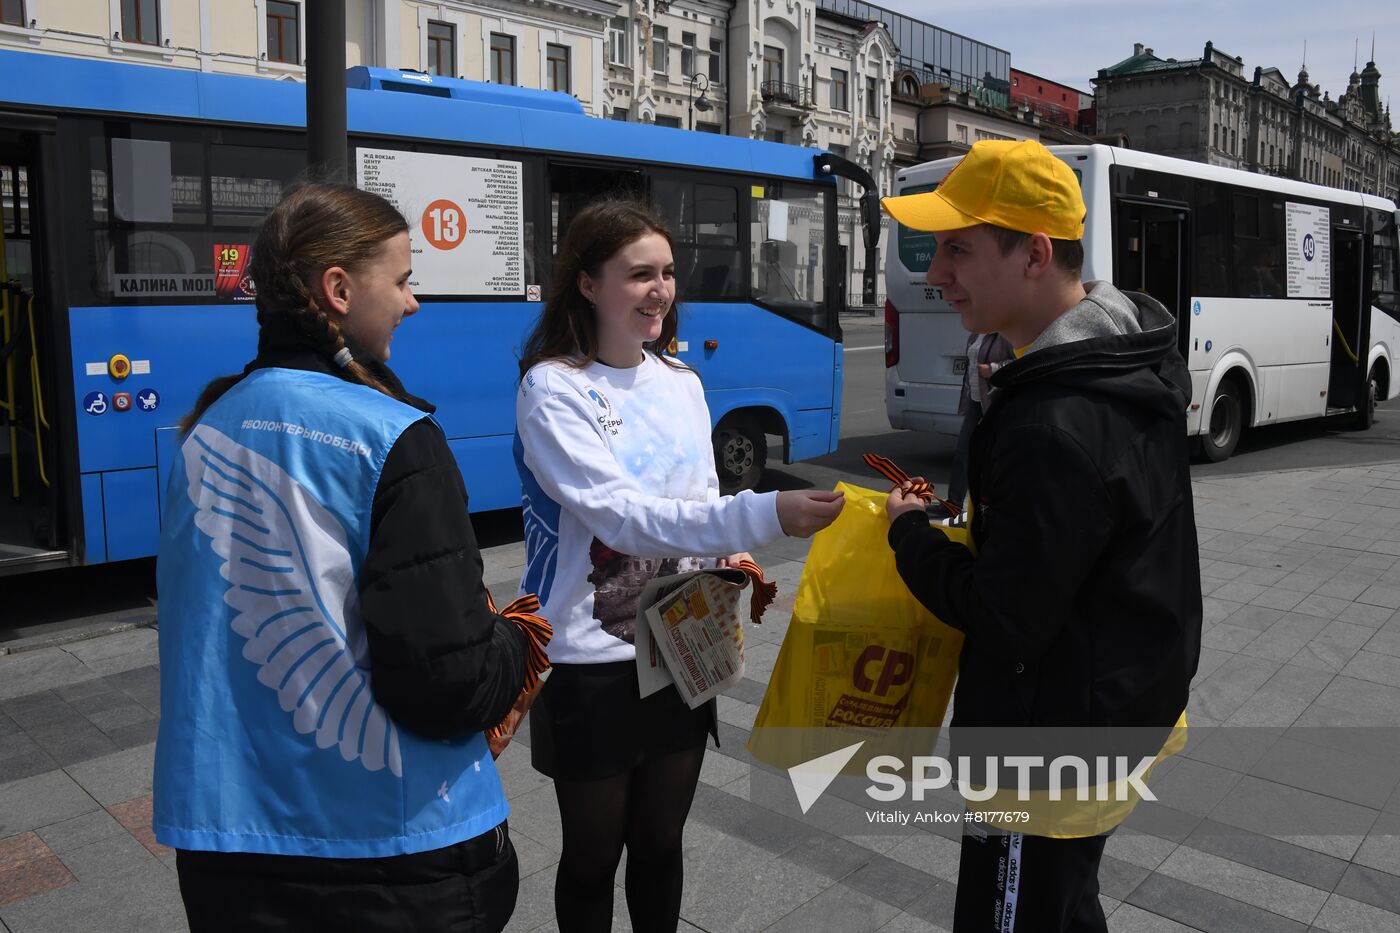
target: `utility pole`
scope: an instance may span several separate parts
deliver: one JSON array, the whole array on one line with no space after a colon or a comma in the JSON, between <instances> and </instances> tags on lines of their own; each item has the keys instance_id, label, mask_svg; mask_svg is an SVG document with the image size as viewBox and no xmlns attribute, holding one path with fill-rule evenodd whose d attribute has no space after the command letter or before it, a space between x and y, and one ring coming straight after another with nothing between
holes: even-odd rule
<instances>
[{"instance_id":1,"label":"utility pole","mask_svg":"<svg viewBox=\"0 0 1400 933\"><path fill-rule=\"evenodd\" d=\"M312 178L319 181L344 183L348 180L346 162L347 147L345 65L346 13L344 0L318 0L305 4L307 45L306 115L307 119L307 166Z\"/></svg>"}]
</instances>

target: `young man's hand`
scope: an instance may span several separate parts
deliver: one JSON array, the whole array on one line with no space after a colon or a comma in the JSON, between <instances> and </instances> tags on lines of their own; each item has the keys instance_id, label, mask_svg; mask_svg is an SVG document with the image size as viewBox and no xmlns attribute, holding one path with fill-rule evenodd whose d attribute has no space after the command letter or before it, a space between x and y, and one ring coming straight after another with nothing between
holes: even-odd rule
<instances>
[{"instance_id":1,"label":"young man's hand","mask_svg":"<svg viewBox=\"0 0 1400 933\"><path fill-rule=\"evenodd\" d=\"M923 477L914 477L912 480L892 489L886 504L887 515L892 522L904 513L915 511L924 512L926 503L917 495L911 492L915 485L924 482Z\"/></svg>"}]
</instances>

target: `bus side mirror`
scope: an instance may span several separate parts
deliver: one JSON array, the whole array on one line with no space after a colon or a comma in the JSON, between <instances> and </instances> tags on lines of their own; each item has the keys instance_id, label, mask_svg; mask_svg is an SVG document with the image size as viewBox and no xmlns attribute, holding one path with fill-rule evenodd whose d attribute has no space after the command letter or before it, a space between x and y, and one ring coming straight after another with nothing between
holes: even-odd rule
<instances>
[{"instance_id":1,"label":"bus side mirror","mask_svg":"<svg viewBox=\"0 0 1400 933\"><path fill-rule=\"evenodd\" d=\"M868 189L862 194L860 208L865 246L868 250L878 248L882 226L880 199L878 192L872 189Z\"/></svg>"}]
</instances>

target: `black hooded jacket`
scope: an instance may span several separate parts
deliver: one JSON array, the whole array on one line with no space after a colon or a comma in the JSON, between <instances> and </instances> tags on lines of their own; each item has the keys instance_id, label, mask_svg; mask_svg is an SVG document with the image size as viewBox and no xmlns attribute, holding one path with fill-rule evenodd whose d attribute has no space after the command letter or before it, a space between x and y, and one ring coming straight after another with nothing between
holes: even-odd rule
<instances>
[{"instance_id":1,"label":"black hooded jacket","mask_svg":"<svg viewBox=\"0 0 1400 933\"><path fill-rule=\"evenodd\" d=\"M1090 283L1090 296L1051 325L1021 358L1007 364L991 378L996 392L972 439L969 474L977 557L930 526L921 512L900 515L888 536L901 576L917 598L946 623L966 633L954 703L954 726L1171 726L1184 710L1199 656L1202 604L1185 420L1191 381L1176 346L1176 323L1162 305L1147 296L1120 293L1106 283Z\"/></svg>"}]
</instances>

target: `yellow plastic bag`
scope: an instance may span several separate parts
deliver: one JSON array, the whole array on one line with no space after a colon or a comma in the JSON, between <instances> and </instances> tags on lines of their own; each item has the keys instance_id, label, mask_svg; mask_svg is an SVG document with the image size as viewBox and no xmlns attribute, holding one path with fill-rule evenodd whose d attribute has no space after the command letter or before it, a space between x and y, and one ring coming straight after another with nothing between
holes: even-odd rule
<instances>
[{"instance_id":1,"label":"yellow plastic bag","mask_svg":"<svg viewBox=\"0 0 1400 933\"><path fill-rule=\"evenodd\" d=\"M928 731L941 725L954 685L963 635L942 623L913 597L898 574L887 538L889 524L884 510L888 494L841 483L836 488L845 493L845 507L836 522L815 536L796 595L793 615L751 735L749 749L758 760L783 769L862 740L866 743L845 770L858 774L872 755L931 754ZM935 526L955 540L969 545L966 529Z\"/></svg>"}]
</instances>

